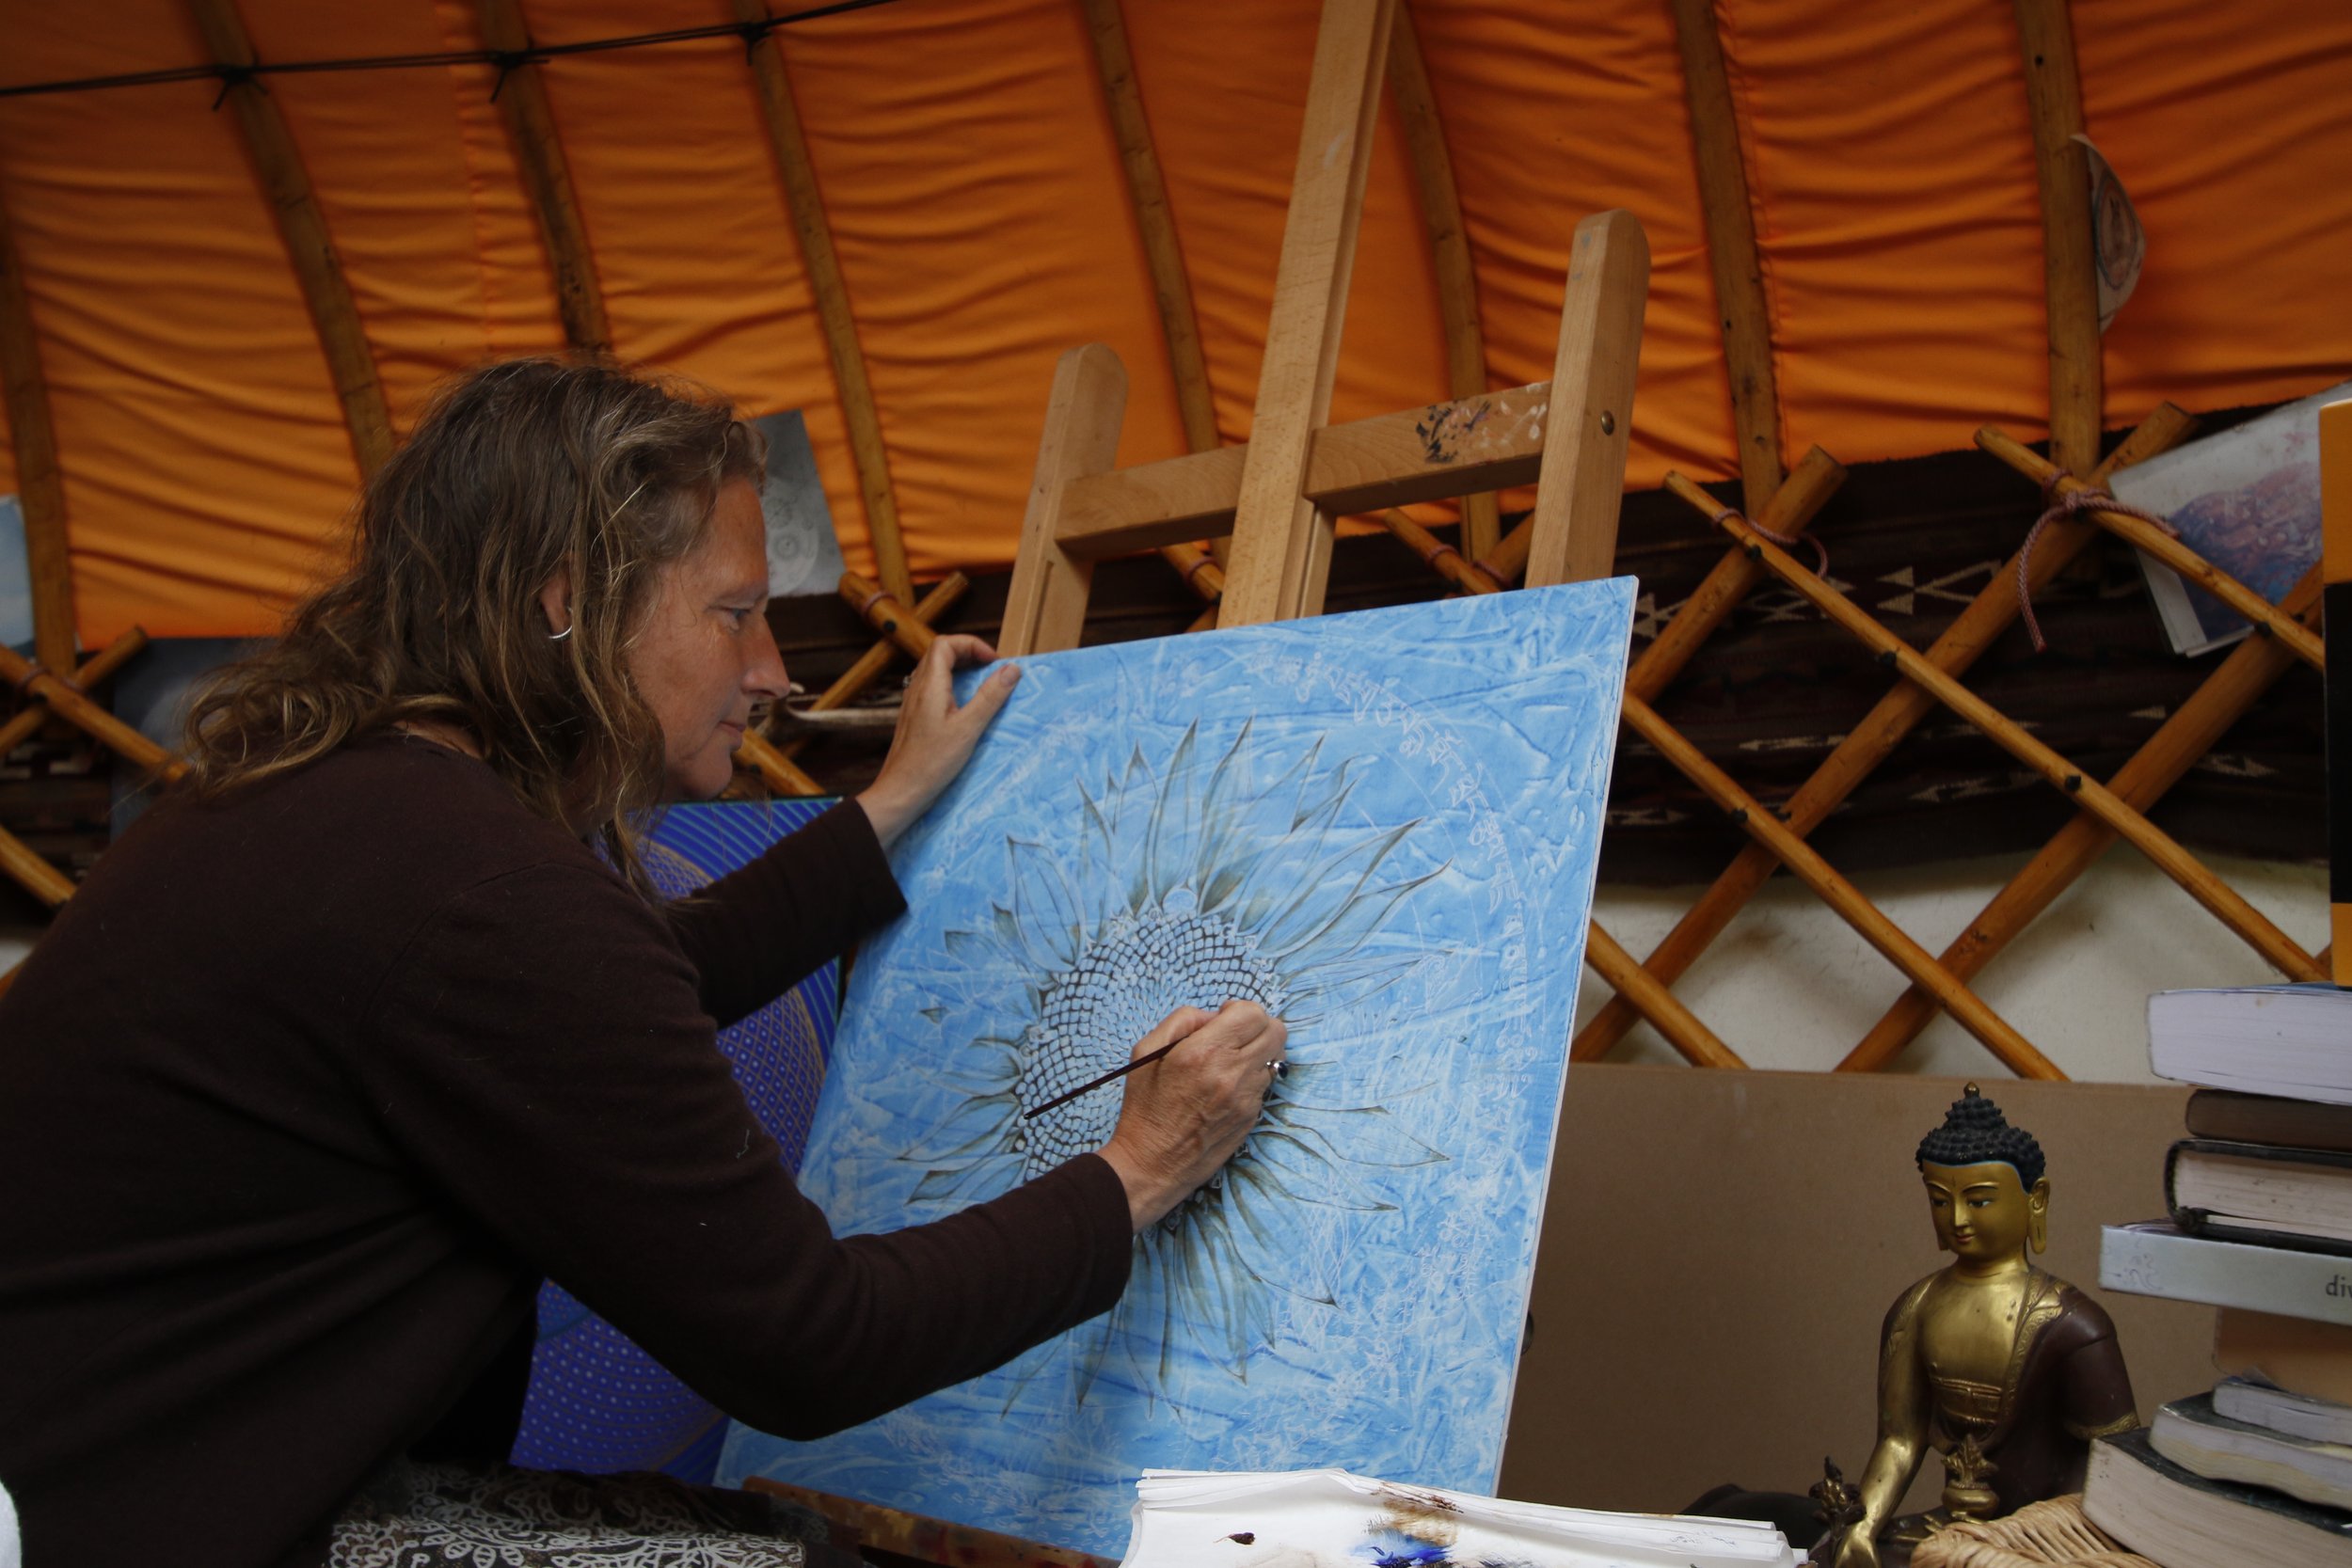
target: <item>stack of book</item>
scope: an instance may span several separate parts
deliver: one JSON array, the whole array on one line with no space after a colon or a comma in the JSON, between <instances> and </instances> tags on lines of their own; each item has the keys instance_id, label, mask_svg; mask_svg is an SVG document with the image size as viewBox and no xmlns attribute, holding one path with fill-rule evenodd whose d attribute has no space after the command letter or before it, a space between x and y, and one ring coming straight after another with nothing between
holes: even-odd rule
<instances>
[{"instance_id":1,"label":"stack of book","mask_svg":"<svg viewBox=\"0 0 2352 1568\"><path fill-rule=\"evenodd\" d=\"M2217 1568L2248 1562L2352 1567L2352 991L2325 985L2162 992L2149 1004L2152 1068L2160 1075L2201 1085L2187 1105L2186 1136L2168 1152L2164 1173L2169 1220L2105 1228L2100 1278L2105 1287L2217 1307L2216 1360L2222 1378L2212 1391L2165 1406L2150 1427L2093 1445L2084 1510L2104 1530L2168 1568Z\"/></svg>"}]
</instances>

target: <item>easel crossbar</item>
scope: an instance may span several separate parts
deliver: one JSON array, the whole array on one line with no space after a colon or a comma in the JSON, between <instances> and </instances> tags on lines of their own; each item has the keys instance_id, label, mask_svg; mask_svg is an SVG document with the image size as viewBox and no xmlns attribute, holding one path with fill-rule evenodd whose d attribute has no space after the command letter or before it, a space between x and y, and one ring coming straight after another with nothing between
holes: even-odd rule
<instances>
[{"instance_id":1,"label":"easel crossbar","mask_svg":"<svg viewBox=\"0 0 2352 1568\"><path fill-rule=\"evenodd\" d=\"M1541 462L1550 384L1544 382L1322 428L1311 442L1304 495L1321 511L1335 517L1535 483ZM1073 559L1094 560L1231 533L1248 448L1237 445L1072 479L1064 488L1055 540Z\"/></svg>"}]
</instances>

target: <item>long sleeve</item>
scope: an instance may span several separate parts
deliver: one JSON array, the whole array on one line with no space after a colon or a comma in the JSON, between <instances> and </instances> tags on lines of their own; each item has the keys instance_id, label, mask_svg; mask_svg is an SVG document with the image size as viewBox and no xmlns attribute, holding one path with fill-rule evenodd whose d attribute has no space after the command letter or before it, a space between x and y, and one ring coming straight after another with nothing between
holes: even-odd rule
<instances>
[{"instance_id":1,"label":"long sleeve","mask_svg":"<svg viewBox=\"0 0 2352 1568\"><path fill-rule=\"evenodd\" d=\"M905 903L864 810L852 800L835 805L745 866L667 909L672 932L697 975L702 1006L722 1028L763 1006L860 938L904 912Z\"/></svg>"},{"instance_id":2,"label":"long sleeve","mask_svg":"<svg viewBox=\"0 0 2352 1568\"><path fill-rule=\"evenodd\" d=\"M598 1310L729 1413L781 1434L805 1437L858 1422L924 1392L972 1376L1114 1304L1125 1283L1130 1248L1124 1189L1106 1164L1089 1154L1012 1193L931 1225L840 1241L782 1167L714 1049L693 967L663 936L660 918L595 867L543 863L483 883L444 905L414 937L378 991L368 1043L353 1061L394 1143L506 1244ZM767 865L742 888L726 890L727 921L706 924L697 951L724 955L764 910L814 927L805 905L796 915ZM857 835L835 828L814 840L813 858L855 865Z\"/></svg>"}]
</instances>

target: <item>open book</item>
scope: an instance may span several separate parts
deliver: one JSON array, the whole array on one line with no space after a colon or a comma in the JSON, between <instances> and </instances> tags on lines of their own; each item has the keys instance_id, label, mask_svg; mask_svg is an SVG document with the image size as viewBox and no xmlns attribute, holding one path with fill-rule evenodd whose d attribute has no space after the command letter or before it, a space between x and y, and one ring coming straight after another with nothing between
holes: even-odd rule
<instances>
[{"instance_id":1,"label":"open book","mask_svg":"<svg viewBox=\"0 0 2352 1568\"><path fill-rule=\"evenodd\" d=\"M1376 1481L1334 1469L1280 1472L1145 1471L1138 1482L1133 1536L1120 1568L1443 1568L1490 1564L1522 1568L1791 1568L1801 1560L1777 1528L1743 1520L1606 1513L1508 1501L1467 1494Z\"/></svg>"}]
</instances>

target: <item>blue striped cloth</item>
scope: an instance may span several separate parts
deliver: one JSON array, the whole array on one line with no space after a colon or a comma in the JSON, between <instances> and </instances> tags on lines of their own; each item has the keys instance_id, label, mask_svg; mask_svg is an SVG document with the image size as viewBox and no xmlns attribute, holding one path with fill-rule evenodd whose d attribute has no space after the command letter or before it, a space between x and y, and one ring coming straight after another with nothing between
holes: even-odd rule
<instances>
[{"instance_id":1,"label":"blue striped cloth","mask_svg":"<svg viewBox=\"0 0 2352 1568\"><path fill-rule=\"evenodd\" d=\"M542 1287L531 1383L512 1463L525 1467L593 1472L657 1470L697 1483L710 1482L726 1429L725 1418L619 1331L551 1281ZM830 962L788 992L719 1034L718 1041L756 1116L797 1172L834 1038L837 1014L837 966ZM641 847L648 872L662 894L678 897L746 863L834 802L797 800L679 805L663 812Z\"/></svg>"}]
</instances>

